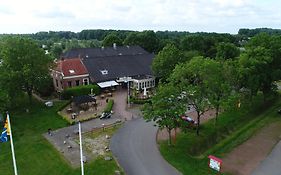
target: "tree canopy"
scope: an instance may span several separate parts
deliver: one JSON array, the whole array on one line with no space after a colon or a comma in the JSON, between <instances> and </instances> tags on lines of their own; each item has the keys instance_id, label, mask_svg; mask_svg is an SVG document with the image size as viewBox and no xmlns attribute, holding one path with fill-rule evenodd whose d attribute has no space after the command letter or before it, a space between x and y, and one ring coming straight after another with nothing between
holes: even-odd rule
<instances>
[{"instance_id":1,"label":"tree canopy","mask_svg":"<svg viewBox=\"0 0 281 175\"><path fill-rule=\"evenodd\" d=\"M31 103L32 92L34 88L44 82L49 75L49 69L52 62L50 58L45 54L44 50L39 47L33 40L27 38L17 37L9 37L4 39L1 46L1 52L0 54L2 59L1 70L1 74L6 76L0 80L5 81L6 85L6 88L13 89L13 93L17 93L19 91L25 91L28 95ZM12 91L7 95L12 96Z\"/></svg>"}]
</instances>

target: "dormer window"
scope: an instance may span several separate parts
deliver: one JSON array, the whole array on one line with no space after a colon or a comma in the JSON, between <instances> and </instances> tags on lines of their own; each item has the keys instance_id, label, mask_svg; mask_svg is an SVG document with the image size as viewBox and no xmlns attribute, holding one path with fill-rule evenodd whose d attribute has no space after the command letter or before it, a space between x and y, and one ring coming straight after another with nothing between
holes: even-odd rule
<instances>
[{"instance_id":1,"label":"dormer window","mask_svg":"<svg viewBox=\"0 0 281 175\"><path fill-rule=\"evenodd\" d=\"M69 70L70 74L74 74L76 72L73 70Z\"/></svg>"},{"instance_id":2,"label":"dormer window","mask_svg":"<svg viewBox=\"0 0 281 175\"><path fill-rule=\"evenodd\" d=\"M102 75L107 75L108 74L108 70L101 70Z\"/></svg>"}]
</instances>

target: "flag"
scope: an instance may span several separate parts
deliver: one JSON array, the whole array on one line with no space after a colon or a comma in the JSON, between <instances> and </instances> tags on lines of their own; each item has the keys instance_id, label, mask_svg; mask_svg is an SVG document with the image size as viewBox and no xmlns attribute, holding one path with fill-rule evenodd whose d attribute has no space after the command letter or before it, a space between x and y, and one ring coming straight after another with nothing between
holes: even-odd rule
<instances>
[{"instance_id":1,"label":"flag","mask_svg":"<svg viewBox=\"0 0 281 175\"><path fill-rule=\"evenodd\" d=\"M7 118L2 132L0 137L0 141L3 142L7 142L8 140L8 135L10 135L10 130L8 122L8 118Z\"/></svg>"}]
</instances>

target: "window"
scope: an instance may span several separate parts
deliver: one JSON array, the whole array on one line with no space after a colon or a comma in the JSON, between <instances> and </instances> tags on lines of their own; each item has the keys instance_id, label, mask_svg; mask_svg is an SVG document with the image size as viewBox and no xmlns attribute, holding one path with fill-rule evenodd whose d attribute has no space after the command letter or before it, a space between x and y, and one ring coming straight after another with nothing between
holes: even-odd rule
<instances>
[{"instance_id":1,"label":"window","mask_svg":"<svg viewBox=\"0 0 281 175\"><path fill-rule=\"evenodd\" d=\"M76 80L76 86L79 86L80 85L80 81L78 80Z\"/></svg>"},{"instance_id":2,"label":"window","mask_svg":"<svg viewBox=\"0 0 281 175\"><path fill-rule=\"evenodd\" d=\"M107 75L108 74L108 70L101 70L102 75Z\"/></svg>"},{"instance_id":3,"label":"window","mask_svg":"<svg viewBox=\"0 0 281 175\"><path fill-rule=\"evenodd\" d=\"M72 87L72 82L70 81L68 81L68 87Z\"/></svg>"},{"instance_id":4,"label":"window","mask_svg":"<svg viewBox=\"0 0 281 175\"><path fill-rule=\"evenodd\" d=\"M58 81L56 78L55 82L56 80L56 87L58 87L59 86Z\"/></svg>"},{"instance_id":5,"label":"window","mask_svg":"<svg viewBox=\"0 0 281 175\"><path fill-rule=\"evenodd\" d=\"M88 79L89 78L85 78L84 80L83 78L83 83L84 85L88 85L89 84Z\"/></svg>"},{"instance_id":6,"label":"window","mask_svg":"<svg viewBox=\"0 0 281 175\"><path fill-rule=\"evenodd\" d=\"M73 70L69 70L70 74L74 74L76 72Z\"/></svg>"}]
</instances>

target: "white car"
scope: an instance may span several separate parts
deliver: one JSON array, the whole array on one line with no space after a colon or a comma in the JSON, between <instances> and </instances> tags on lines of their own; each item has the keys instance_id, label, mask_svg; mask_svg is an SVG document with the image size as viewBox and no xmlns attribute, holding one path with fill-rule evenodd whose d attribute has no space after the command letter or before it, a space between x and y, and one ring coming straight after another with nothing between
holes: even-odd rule
<instances>
[{"instance_id":1,"label":"white car","mask_svg":"<svg viewBox=\"0 0 281 175\"><path fill-rule=\"evenodd\" d=\"M45 106L50 107L54 106L53 105L53 102L51 101L47 101L46 103L45 101Z\"/></svg>"}]
</instances>

